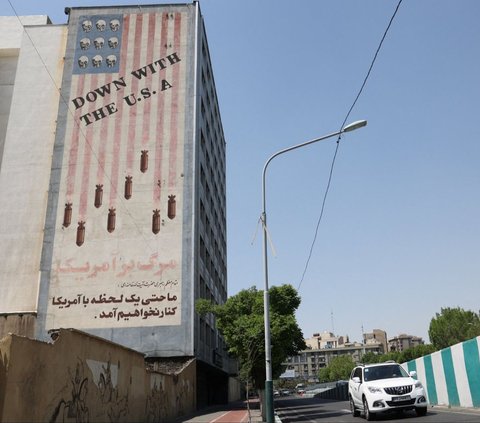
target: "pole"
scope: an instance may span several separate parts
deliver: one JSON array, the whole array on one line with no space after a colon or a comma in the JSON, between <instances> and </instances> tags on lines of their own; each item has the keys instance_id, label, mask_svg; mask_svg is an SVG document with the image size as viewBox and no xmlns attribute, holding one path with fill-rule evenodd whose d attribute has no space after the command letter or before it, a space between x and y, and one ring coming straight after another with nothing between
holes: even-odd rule
<instances>
[{"instance_id":1,"label":"pole","mask_svg":"<svg viewBox=\"0 0 480 423\"><path fill-rule=\"evenodd\" d=\"M265 348L265 365L266 369L265 386L265 399L266 419L267 423L274 423L273 385L272 374L271 351L270 319L268 267L267 228L266 195L266 173L268 165L275 157L288 152L344 133L357 129L366 125L367 121L357 121L343 128L339 131L299 144L290 147L279 151L271 156L266 162L263 169L262 178L262 209L261 220L263 228L263 244L264 278L264 314Z\"/></svg>"}]
</instances>

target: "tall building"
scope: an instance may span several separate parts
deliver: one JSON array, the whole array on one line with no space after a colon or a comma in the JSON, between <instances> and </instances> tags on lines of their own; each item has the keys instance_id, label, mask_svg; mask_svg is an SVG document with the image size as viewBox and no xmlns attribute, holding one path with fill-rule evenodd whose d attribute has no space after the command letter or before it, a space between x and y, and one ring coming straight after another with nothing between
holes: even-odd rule
<instances>
[{"instance_id":1,"label":"tall building","mask_svg":"<svg viewBox=\"0 0 480 423\"><path fill-rule=\"evenodd\" d=\"M394 351L401 352L407 349L412 348L416 346L424 344L424 340L420 337L415 336L406 334L400 334L388 340L389 350Z\"/></svg>"},{"instance_id":2,"label":"tall building","mask_svg":"<svg viewBox=\"0 0 480 423\"><path fill-rule=\"evenodd\" d=\"M332 332L325 331L321 333L314 333L312 337L304 340L308 348L315 349L324 349L335 348L340 347L349 342L347 335L345 338L342 336L335 336Z\"/></svg>"},{"instance_id":3,"label":"tall building","mask_svg":"<svg viewBox=\"0 0 480 423\"><path fill-rule=\"evenodd\" d=\"M386 332L380 329L373 329L373 331L369 333L363 333L363 343L367 345L380 344L381 346L381 353L386 353L388 352L387 341L387 336Z\"/></svg>"},{"instance_id":4,"label":"tall building","mask_svg":"<svg viewBox=\"0 0 480 423\"><path fill-rule=\"evenodd\" d=\"M67 8L67 25L52 25L47 17L1 17L0 58L0 195L3 200L0 207L0 316L0 336L9 331L46 340L55 329L73 327L142 352L148 357L197 357L197 380L226 387L228 366L224 344L211 315L201 319L194 311L195 299L207 298L221 305L227 297L225 142L205 29L198 2L183 4ZM214 390L203 389L199 403L215 402Z\"/></svg>"},{"instance_id":5,"label":"tall building","mask_svg":"<svg viewBox=\"0 0 480 423\"><path fill-rule=\"evenodd\" d=\"M357 363L361 362L363 356L367 353L381 354L381 347L379 343L365 345L355 342L349 342L333 347L314 348L301 351L296 355L287 358L286 362L282 363L285 367L287 374L294 374L295 377L303 379L309 382L318 382L319 372L322 368L326 367L336 358L343 355L348 355Z\"/></svg>"}]
</instances>

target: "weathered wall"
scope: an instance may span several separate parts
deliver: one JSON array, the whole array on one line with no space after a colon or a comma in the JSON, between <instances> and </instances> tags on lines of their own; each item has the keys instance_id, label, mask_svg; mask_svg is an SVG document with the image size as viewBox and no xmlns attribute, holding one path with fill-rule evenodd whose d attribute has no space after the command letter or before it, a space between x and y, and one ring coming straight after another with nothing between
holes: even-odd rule
<instances>
[{"instance_id":1,"label":"weathered wall","mask_svg":"<svg viewBox=\"0 0 480 423\"><path fill-rule=\"evenodd\" d=\"M53 148L54 144L56 119L60 94L59 89L62 77L67 29L63 26L46 25L23 27L19 24L19 19L14 17L7 28L2 28L0 55L15 47L19 48L18 60L10 58L5 69L5 61L0 56L0 67L7 72L2 77L8 83L14 83L11 93L11 101L0 98L0 103L9 102L1 112L8 115L0 176L0 197L2 201L0 211L0 255L2 259L2 265L0 269L0 313L5 314L35 313L37 309L41 255ZM23 22L43 22L36 19L22 19ZM13 32L4 39L10 27Z\"/></svg>"},{"instance_id":2,"label":"weathered wall","mask_svg":"<svg viewBox=\"0 0 480 423\"><path fill-rule=\"evenodd\" d=\"M143 354L78 331L61 329L56 340L50 344L11 334L0 340L0 422L55 422L60 421L89 422L157 422L168 421L195 410L196 385L196 364L194 360L188 361L181 371L175 374L168 374L147 370Z\"/></svg>"},{"instance_id":3,"label":"weathered wall","mask_svg":"<svg viewBox=\"0 0 480 423\"><path fill-rule=\"evenodd\" d=\"M467 407L480 407L480 336L470 340L460 343L426 356L405 363L404 367L411 371L416 371L418 379L423 383L426 389L429 403L433 405L443 405Z\"/></svg>"},{"instance_id":4,"label":"weathered wall","mask_svg":"<svg viewBox=\"0 0 480 423\"><path fill-rule=\"evenodd\" d=\"M0 315L0 339L9 334L9 333L13 333L21 336L34 337L34 330L36 318L34 314L13 314L11 315Z\"/></svg>"},{"instance_id":5,"label":"weathered wall","mask_svg":"<svg viewBox=\"0 0 480 423\"><path fill-rule=\"evenodd\" d=\"M242 390L243 386L241 382L236 378L229 377L228 388L228 401L231 402L240 400L242 397Z\"/></svg>"}]
</instances>

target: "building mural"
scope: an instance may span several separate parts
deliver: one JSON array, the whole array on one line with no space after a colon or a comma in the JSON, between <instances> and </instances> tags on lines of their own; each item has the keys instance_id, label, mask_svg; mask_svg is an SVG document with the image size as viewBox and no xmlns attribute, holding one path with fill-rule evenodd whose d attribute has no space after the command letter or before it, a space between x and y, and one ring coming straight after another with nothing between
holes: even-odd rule
<instances>
[{"instance_id":1,"label":"building mural","mask_svg":"<svg viewBox=\"0 0 480 423\"><path fill-rule=\"evenodd\" d=\"M158 12L73 16L69 24L69 33L75 44L73 51L67 51L66 63L71 63L71 81L69 98L59 107L64 109L65 119L64 143L46 322L46 329L62 327L99 328L175 325L181 324L182 250L182 209L184 194L184 162L183 151L185 131L186 53L188 19L183 12Z\"/></svg>"},{"instance_id":2,"label":"building mural","mask_svg":"<svg viewBox=\"0 0 480 423\"><path fill-rule=\"evenodd\" d=\"M69 345L67 361L47 353L42 362L36 350L21 355L38 361L36 366L25 365L20 379L23 398L5 399L3 416L22 415L25 422L35 417L44 421L143 421L178 415L196 404L203 406L226 401L229 365L224 341L213 319L201 320L193 308L196 298L207 298L220 305L227 299L225 141L204 23L198 2L182 4L76 7L64 9L68 16L67 25L52 25L48 17L43 20L26 18L6 20L1 33L17 35L14 41L0 36L0 53L17 55L0 60L8 65L0 78L12 91L7 117L0 189L3 198L11 198L0 209L5 229L0 235L0 248L4 261L0 274L0 338L10 332L50 342L57 332L70 327L141 353L141 361L129 369L131 358L121 359L105 353L85 354L84 344ZM145 358L158 362L166 358L198 359L201 364L188 378L144 377ZM37 386L43 395L36 410L28 410L28 404L38 404ZM197 380L208 382L195 399ZM0 383L5 372L0 359ZM16 395L17 387L4 395ZM49 386L44 380L56 380Z\"/></svg>"}]
</instances>

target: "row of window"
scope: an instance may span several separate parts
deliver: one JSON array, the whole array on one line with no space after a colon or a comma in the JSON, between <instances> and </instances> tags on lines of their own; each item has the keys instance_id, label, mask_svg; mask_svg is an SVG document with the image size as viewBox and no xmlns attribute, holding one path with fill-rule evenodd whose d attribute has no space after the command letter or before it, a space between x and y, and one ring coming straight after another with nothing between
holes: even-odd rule
<instances>
[{"instance_id":1,"label":"row of window","mask_svg":"<svg viewBox=\"0 0 480 423\"><path fill-rule=\"evenodd\" d=\"M210 62L205 39L204 39L202 44L203 62L206 66L202 68L202 86L205 93L201 96L204 97L208 108L211 112L211 116L210 121L218 123L215 127L216 137L217 141L223 141L217 143L221 151L221 156L225 157L225 146L223 132L216 93L215 85L213 79L212 73L210 69Z\"/></svg>"},{"instance_id":2,"label":"row of window","mask_svg":"<svg viewBox=\"0 0 480 423\"><path fill-rule=\"evenodd\" d=\"M219 239L224 255L226 252L226 241L225 237L226 219L224 208L218 209L215 202L203 169L202 164L200 167L200 178L202 191L200 192L204 194L200 200L200 218L207 233L211 233L210 240ZM210 218L208 215L207 208L210 210ZM216 236L213 236L214 232L216 232Z\"/></svg>"},{"instance_id":3,"label":"row of window","mask_svg":"<svg viewBox=\"0 0 480 423\"><path fill-rule=\"evenodd\" d=\"M218 173L219 177L219 181L225 179L225 159L226 155L225 148L225 143L223 133L219 128L221 124L219 120L215 120L210 108L210 115L208 112L202 98L201 105L201 115L202 119L205 123L204 127L204 131L206 139L209 140L208 151L212 152L214 156L213 166ZM210 121L214 127L213 131L210 128Z\"/></svg>"},{"instance_id":4,"label":"row of window","mask_svg":"<svg viewBox=\"0 0 480 423\"><path fill-rule=\"evenodd\" d=\"M225 302L227 297L226 278L226 227L225 150L223 134L210 64L210 61L205 39L202 40L202 63L200 92L201 116L199 130L200 137L199 160L199 169L200 176L199 197L199 256L198 297L208 300L216 304ZM223 352L225 345L223 339L216 328L214 317L208 315L204 317L198 317L197 322L199 326L198 337L204 351L213 350ZM203 359L213 360L213 355L206 354Z\"/></svg>"},{"instance_id":5,"label":"row of window","mask_svg":"<svg viewBox=\"0 0 480 423\"><path fill-rule=\"evenodd\" d=\"M215 296L205 295L207 296L202 295L202 287L200 284L200 297L208 299L214 299L216 303L222 303L226 301L227 295L225 279L226 281L225 274L219 273L206 246L202 236L200 236L200 257L209 276L213 282L213 286L219 291L220 298L212 298ZM203 277L200 276L202 281Z\"/></svg>"}]
</instances>

